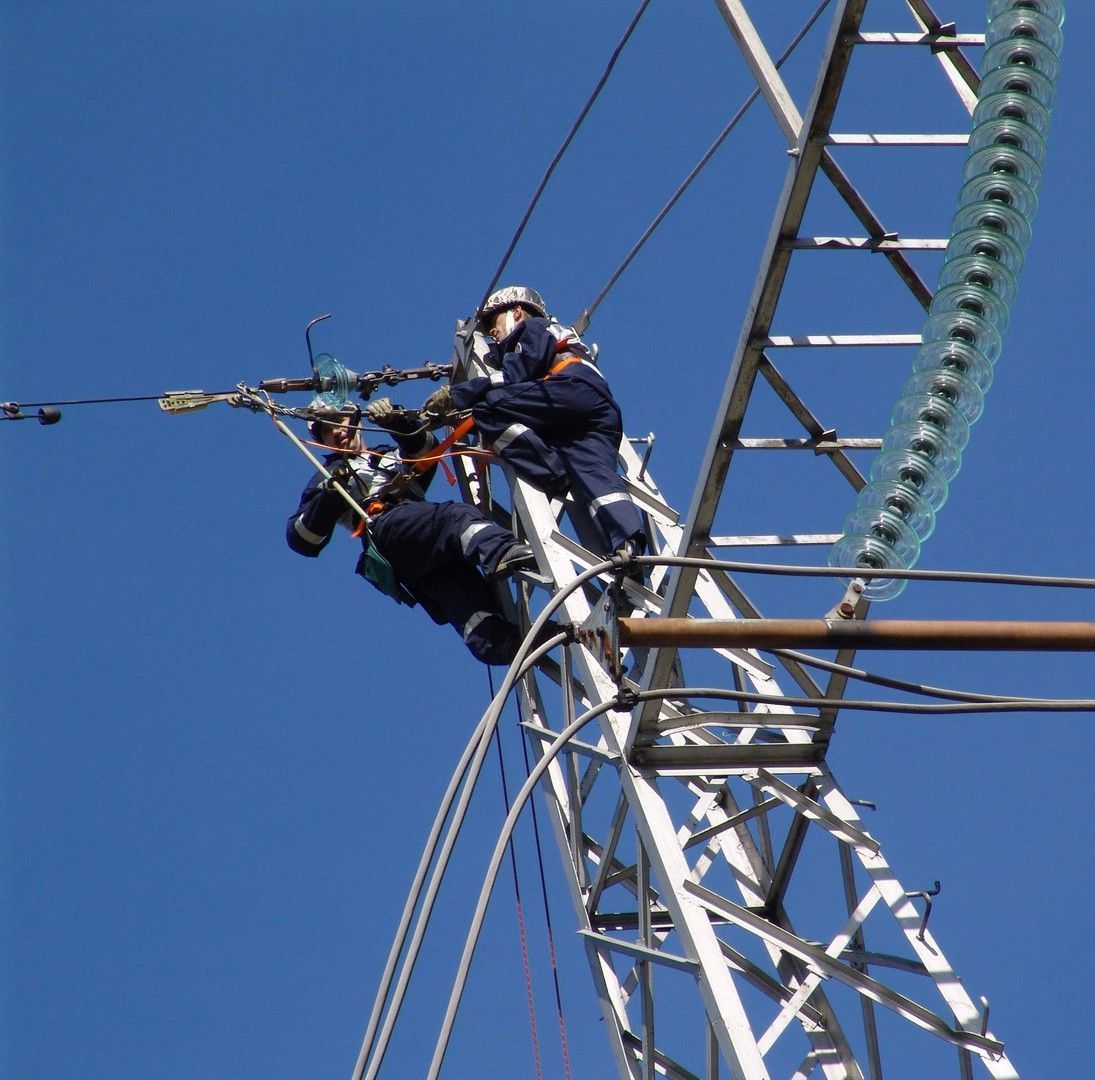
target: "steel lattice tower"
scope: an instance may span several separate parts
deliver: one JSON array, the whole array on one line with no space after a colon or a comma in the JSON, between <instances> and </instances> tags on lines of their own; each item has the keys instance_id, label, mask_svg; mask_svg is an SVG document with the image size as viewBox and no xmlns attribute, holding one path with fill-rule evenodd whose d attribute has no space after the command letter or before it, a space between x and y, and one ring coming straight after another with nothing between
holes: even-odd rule
<instances>
[{"instance_id":1,"label":"steel lattice tower","mask_svg":"<svg viewBox=\"0 0 1095 1080\"><path fill-rule=\"evenodd\" d=\"M538 756L585 710L603 710L546 768L541 783L620 1077L881 1078L887 1061L883 1016L917 1027L930 1045L920 1075L1018 1077L980 1002L967 992L926 923L924 903L901 882L826 760L840 705L803 706L791 700L839 701L847 686L841 673L819 682L807 667L784 655L772 664L753 651L724 649L698 656L658 647L631 654L625 679L615 682L598 650L577 644L546 657L517 687L525 736ZM750 516L722 499L728 477L743 451L762 449L844 483L849 507L866 480L854 454L880 447L879 415L862 415L862 435L845 437L812 408L808 391L795 388L800 356L872 349L904 366L933 293L914 264L916 252L944 251L954 190L927 193L940 231L934 238L907 238L901 222L883 221L856 188L853 167L837 163L845 146L920 154L965 144L969 131L907 130L923 119L896 93L892 127L882 132L844 132L833 125L852 57L861 50L913 50L972 114L979 78L968 56L984 44L984 34L961 34L924 0L869 6L874 18L904 16L900 27L863 29L866 0L834 3L812 97L799 109L741 0L716 2L785 139L787 171L691 501L683 517L667 503L636 446L625 441L620 452L634 499L647 517L654 554L707 558L746 547L792 564L798 551L817 556L840 535L806 520L794 533L744 534L738 524ZM519 588L525 620L599 561L581 507L557 500L511 477L511 518L536 551L544 577ZM872 327L870 303L853 329L798 326L783 297L792 262L801 267L796 297L853 258L910 296L911 325ZM757 618L763 615L744 582L722 570L658 566L646 590L627 585L630 600L645 617ZM690 702L686 687L727 684L765 699L716 713ZM821 221L835 200L860 223L861 235L812 235L808 227L815 199ZM702 1011L703 1022L687 1032L659 1021L665 999L683 995ZM589 626L598 594L578 587L562 604L565 620ZM487 504L481 476L468 464L461 479L467 498ZM456 364L472 374L477 358L457 337ZM781 416L786 427L762 438L742 434Z\"/></svg>"}]
</instances>

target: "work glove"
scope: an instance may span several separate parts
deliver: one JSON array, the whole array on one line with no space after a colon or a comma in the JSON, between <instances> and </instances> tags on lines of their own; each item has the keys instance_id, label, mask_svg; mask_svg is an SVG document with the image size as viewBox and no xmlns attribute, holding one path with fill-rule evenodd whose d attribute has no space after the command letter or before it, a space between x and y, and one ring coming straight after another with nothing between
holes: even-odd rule
<instances>
[{"instance_id":1,"label":"work glove","mask_svg":"<svg viewBox=\"0 0 1095 1080\"><path fill-rule=\"evenodd\" d=\"M333 484L336 482L346 489L355 477L349 459L342 458L331 463L326 467L331 479L323 481L324 489L334 492Z\"/></svg>"},{"instance_id":2,"label":"work glove","mask_svg":"<svg viewBox=\"0 0 1095 1080\"><path fill-rule=\"evenodd\" d=\"M367 419L373 424L389 431L406 433L414 430L417 425L414 417L401 407L394 406L390 399L385 396L367 404L364 411Z\"/></svg>"},{"instance_id":3,"label":"work glove","mask_svg":"<svg viewBox=\"0 0 1095 1080\"><path fill-rule=\"evenodd\" d=\"M423 406L422 412L428 416L432 421L446 421L456 410L450 387L446 385L434 392L426 401Z\"/></svg>"}]
</instances>

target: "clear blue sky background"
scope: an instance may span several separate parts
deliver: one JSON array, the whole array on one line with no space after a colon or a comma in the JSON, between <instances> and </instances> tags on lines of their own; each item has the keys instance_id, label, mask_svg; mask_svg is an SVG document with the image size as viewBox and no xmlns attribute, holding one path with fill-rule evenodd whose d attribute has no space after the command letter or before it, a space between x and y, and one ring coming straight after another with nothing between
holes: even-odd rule
<instances>
[{"instance_id":1,"label":"clear blue sky background","mask_svg":"<svg viewBox=\"0 0 1095 1080\"><path fill-rule=\"evenodd\" d=\"M353 576L354 550L343 540L314 563L291 555L281 532L310 468L265 419L219 406L188 417L165 416L151 403L68 408L59 427L0 423L3 486L1 1073L14 1077L323 1077L348 1075L426 827L459 752L488 699L486 676L448 630L386 602ZM142 394L306 374L305 323L330 311L316 342L357 370L447 360L453 322L477 304L531 193L635 8L632 0L545 3L64 2L0 3L1 399L23 402ZM1027 1078L1088 1076L1092 721L1085 715L909 720L847 715L830 758L849 795L879 802L870 824L908 889L943 881L932 924L971 994L990 996L993 1027ZM996 383L921 566L1095 576L1091 550L1090 313L1092 9L1073 0L1040 212ZM651 467L669 500L686 510L786 163L773 119L758 105L606 301L591 329L633 434L658 433ZM654 3L552 186L505 278L535 283L568 321L586 304L751 86L715 5ZM533 1076L512 902L502 889L450 1058L451 1076ZM473 893L502 815L495 777L478 799L387 1076L422 1076ZM836 126L845 130L963 130L962 116L930 65L887 50L856 58ZM755 453L728 487L719 532L836 531L852 497ZM786 361L821 416L847 435L879 434L908 358L813 355ZM847 255L820 298L793 274L776 332L917 332L922 319L901 292L859 287ZM929 657L874 664L905 677L981 690L1092 697L1091 657ZM894 173L858 150L840 157L890 226L909 236L945 234L957 190L961 151ZM613 1071L552 849L545 851L576 1078L594 1080ZM1090 597L920 586L875 614L888 617L1090 617ZM521 837L547 1076L561 1076L531 848ZM833 588L764 582L756 591L768 615L820 615L835 598ZM815 4L786 0L757 21L775 54ZM822 37L815 30L786 74L804 108ZM901 3L874 0L865 29L913 29ZM862 233L843 210L820 203L809 224L819 233ZM965 32L983 29L983 3L937 1ZM759 409L749 435L797 434L781 415ZM886 1076L925 1080L913 1059Z\"/></svg>"}]
</instances>

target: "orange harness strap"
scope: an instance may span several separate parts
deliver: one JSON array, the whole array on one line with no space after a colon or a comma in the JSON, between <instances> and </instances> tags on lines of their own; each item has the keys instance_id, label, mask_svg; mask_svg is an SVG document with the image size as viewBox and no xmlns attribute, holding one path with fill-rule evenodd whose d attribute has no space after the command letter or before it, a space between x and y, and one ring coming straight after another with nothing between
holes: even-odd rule
<instances>
[{"instance_id":1,"label":"orange harness strap","mask_svg":"<svg viewBox=\"0 0 1095 1080\"><path fill-rule=\"evenodd\" d=\"M449 435L428 453L419 458L405 459L405 463L411 466L414 471L421 474L437 462L438 456L443 454L456 442L469 432L474 425L474 419L469 416L458 425L454 429ZM380 500L373 500L365 506L366 513L371 516L380 512L386 504ZM360 537L364 532L367 524L363 518L351 533L355 538Z\"/></svg>"},{"instance_id":2,"label":"orange harness strap","mask_svg":"<svg viewBox=\"0 0 1095 1080\"><path fill-rule=\"evenodd\" d=\"M567 367L573 364L582 362L582 358L573 354L555 363L549 371L548 375L544 376L544 380L557 374Z\"/></svg>"}]
</instances>

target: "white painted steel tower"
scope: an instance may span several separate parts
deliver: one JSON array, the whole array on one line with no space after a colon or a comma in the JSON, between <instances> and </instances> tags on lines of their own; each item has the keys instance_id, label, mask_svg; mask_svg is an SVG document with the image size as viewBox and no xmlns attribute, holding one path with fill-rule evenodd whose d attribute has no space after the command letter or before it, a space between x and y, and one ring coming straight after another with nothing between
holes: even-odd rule
<instances>
[{"instance_id":1,"label":"white painted steel tower","mask_svg":"<svg viewBox=\"0 0 1095 1080\"><path fill-rule=\"evenodd\" d=\"M588 629L581 642L550 650L516 684L525 735L543 771L541 782L619 1076L864 1079L897 1076L1018 1077L991 1025L983 998L963 985L928 923L932 890L900 881L863 811L831 772L826 756L846 694L853 650L842 650L827 670L788 650L767 658L750 649L683 651L668 646L621 652L626 671L613 670L614 644L593 632L609 594L574 582L600 562L582 508L511 478L512 504L504 511L534 548L543 574L522 579L517 597L531 623L551 597L565 596L556 617ZM850 357L870 350L879 369L907 368L922 340L934 289L921 268L947 253L957 192L949 186L922 193L934 233L910 235L907 222L882 217L855 182L857 155L882 154L900 171L910 156L968 144L969 124L935 132L931 115L894 87L877 87L877 100L894 105L890 127L849 132L837 124L840 93L861 65L873 80L885 78L886 64L852 62L897 50L933 73L969 117L977 107L984 33L961 33L925 0L833 2L813 93L796 103L741 0L716 2L785 140L785 178L689 507L681 515L663 497L636 439L620 449L633 496L648 521L652 555L732 560L742 549L766 564L822 563L841 534L793 506L777 518L799 522L793 531L764 529L767 507L733 505L722 496L740 458L761 454L799 478L767 492L773 506L811 483L839 483L850 511L886 436L878 415L858 414ZM763 616L754 577L725 568L680 563L654 566L647 589L621 582L636 616L737 619ZM802 325L810 291L840 276L877 278L877 288L903 290L911 300L909 325L876 325L870 300L858 306L854 325ZM888 1059L886 1033L895 1023L918 1029L925 1049L916 1064ZM817 365L844 388L837 419L812 401ZM843 600L863 619L868 606L832 576L810 586L828 590L830 615ZM371 1025L356 1075L376 1075L379 1013ZM1017 8L1051 21L1059 3L992 3L993 18ZM693 1002L694 1025L660 1022L669 999ZM467 498L488 504L482 477L468 464L461 481ZM467 374L476 361L467 342L454 358Z\"/></svg>"}]
</instances>

